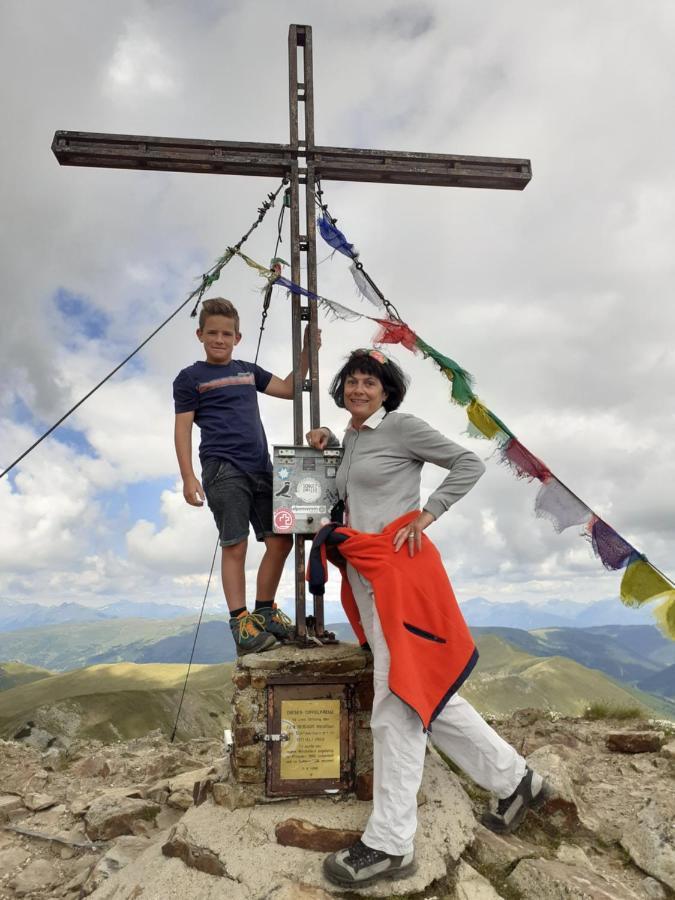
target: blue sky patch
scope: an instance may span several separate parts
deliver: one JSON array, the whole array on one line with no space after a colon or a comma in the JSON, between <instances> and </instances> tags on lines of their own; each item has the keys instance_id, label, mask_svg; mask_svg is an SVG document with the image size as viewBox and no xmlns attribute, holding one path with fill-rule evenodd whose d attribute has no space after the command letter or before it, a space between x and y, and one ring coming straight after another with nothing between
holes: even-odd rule
<instances>
[{"instance_id":1,"label":"blue sky patch","mask_svg":"<svg viewBox=\"0 0 675 900\"><path fill-rule=\"evenodd\" d=\"M77 453L92 458L96 458L97 454L83 432L64 424L63 424L48 436L45 441L57 440ZM11 409L11 419L17 423L30 425L37 433L39 437L53 424L38 416L31 410L22 398L17 396L13 401Z\"/></svg>"},{"instance_id":2,"label":"blue sky patch","mask_svg":"<svg viewBox=\"0 0 675 900\"><path fill-rule=\"evenodd\" d=\"M105 548L120 553L125 552L126 533L140 518L153 523L159 530L164 524L160 510L160 497L163 491L174 487L176 478L152 478L145 481L141 481L108 491L102 491L96 498L107 521L112 526L115 536L110 547Z\"/></svg>"},{"instance_id":3,"label":"blue sky patch","mask_svg":"<svg viewBox=\"0 0 675 900\"><path fill-rule=\"evenodd\" d=\"M59 312L72 328L75 333L90 339L101 339L105 334L109 324L109 319L107 315L95 307L84 297L70 292L64 288L59 288L54 295L54 302Z\"/></svg>"}]
</instances>

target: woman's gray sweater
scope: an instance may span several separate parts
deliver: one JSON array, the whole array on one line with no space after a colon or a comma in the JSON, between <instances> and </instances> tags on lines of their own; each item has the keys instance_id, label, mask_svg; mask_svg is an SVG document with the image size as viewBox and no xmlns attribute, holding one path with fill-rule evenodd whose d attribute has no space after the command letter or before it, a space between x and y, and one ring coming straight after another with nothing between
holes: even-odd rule
<instances>
[{"instance_id":1,"label":"woman's gray sweater","mask_svg":"<svg viewBox=\"0 0 675 900\"><path fill-rule=\"evenodd\" d=\"M420 508L420 482L423 463L431 462L450 471L422 507L437 518L469 491L485 471L485 466L477 455L455 443L415 416L391 411L378 422L376 413L371 419L374 427L366 425L359 430L348 429L343 440L344 456L337 473L337 489L346 506L348 525L360 531L380 533L385 525L408 512Z\"/></svg>"}]
</instances>

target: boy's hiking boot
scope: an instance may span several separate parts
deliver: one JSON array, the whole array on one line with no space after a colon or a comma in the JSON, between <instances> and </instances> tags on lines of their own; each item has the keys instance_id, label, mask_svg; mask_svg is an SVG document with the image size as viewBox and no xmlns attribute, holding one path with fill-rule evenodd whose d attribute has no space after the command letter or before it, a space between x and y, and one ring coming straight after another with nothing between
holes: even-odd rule
<instances>
[{"instance_id":1,"label":"boy's hiking boot","mask_svg":"<svg viewBox=\"0 0 675 900\"><path fill-rule=\"evenodd\" d=\"M483 825L494 832L504 834L508 834L514 831L520 825L529 809L536 809L542 806L551 795L550 789L543 777L527 767L525 775L512 795L498 801L494 809L486 812L481 819Z\"/></svg>"},{"instance_id":2,"label":"boy's hiking boot","mask_svg":"<svg viewBox=\"0 0 675 900\"><path fill-rule=\"evenodd\" d=\"M280 642L287 642L293 638L293 624L291 619L280 609L275 604L270 607L262 607L256 610L256 615L263 619L261 626L266 632L272 635Z\"/></svg>"},{"instance_id":3,"label":"boy's hiking boot","mask_svg":"<svg viewBox=\"0 0 675 900\"><path fill-rule=\"evenodd\" d=\"M238 656L242 656L251 653L259 652L270 649L277 644L275 637L264 629L264 617L257 613L251 613L244 611L236 617L230 619L230 625Z\"/></svg>"},{"instance_id":4,"label":"boy's hiking boot","mask_svg":"<svg viewBox=\"0 0 675 900\"><path fill-rule=\"evenodd\" d=\"M415 872L414 851L402 856L396 856L367 847L360 839L349 848L329 855L324 861L323 868L325 877L333 883L348 888L357 888L369 885L378 880L405 878Z\"/></svg>"}]
</instances>

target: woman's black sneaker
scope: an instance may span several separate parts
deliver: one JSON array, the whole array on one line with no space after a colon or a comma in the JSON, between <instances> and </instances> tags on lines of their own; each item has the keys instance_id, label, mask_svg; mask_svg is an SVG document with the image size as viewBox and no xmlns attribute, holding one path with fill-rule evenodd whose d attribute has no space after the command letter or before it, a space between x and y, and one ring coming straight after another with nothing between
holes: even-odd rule
<instances>
[{"instance_id":1,"label":"woman's black sneaker","mask_svg":"<svg viewBox=\"0 0 675 900\"><path fill-rule=\"evenodd\" d=\"M356 888L369 885L378 880L404 878L414 873L416 866L414 859L414 852L401 856L395 856L368 847L359 839L355 844L348 848L329 855L324 861L323 867L326 878L334 884L348 888Z\"/></svg>"},{"instance_id":2,"label":"woman's black sneaker","mask_svg":"<svg viewBox=\"0 0 675 900\"><path fill-rule=\"evenodd\" d=\"M526 773L516 789L509 797L499 800L494 809L486 812L481 819L482 824L493 832L504 834L512 833L522 822L528 810L540 808L550 795L550 790L544 778L527 767Z\"/></svg>"}]
</instances>

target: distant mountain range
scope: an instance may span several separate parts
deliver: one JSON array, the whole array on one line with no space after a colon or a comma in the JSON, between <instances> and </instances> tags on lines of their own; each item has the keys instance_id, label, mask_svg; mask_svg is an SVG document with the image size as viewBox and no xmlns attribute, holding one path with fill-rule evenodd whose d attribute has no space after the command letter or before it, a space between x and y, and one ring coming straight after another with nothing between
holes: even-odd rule
<instances>
[{"instance_id":1,"label":"distant mountain range","mask_svg":"<svg viewBox=\"0 0 675 900\"><path fill-rule=\"evenodd\" d=\"M73 622L92 622L123 618L168 619L195 614L195 610L187 607L164 603L138 603L130 601L123 601L97 608L75 603L65 603L53 606L37 603L24 603L8 600L0 600L0 632L9 632L27 628L36 628Z\"/></svg>"},{"instance_id":2,"label":"distant mountain range","mask_svg":"<svg viewBox=\"0 0 675 900\"><path fill-rule=\"evenodd\" d=\"M618 599L610 598L594 602L588 605L562 600L542 606L521 602L495 603L481 597L474 597L460 604L468 624L472 626L517 628L526 630L553 627L584 627L614 625L653 625L653 619L648 609L624 607ZM38 603L25 603L0 599L0 632L13 632L21 629L36 628L67 623L101 622L119 619L132 619L166 620L197 615L197 610L186 606L164 603L122 601L95 608L76 603L65 603L54 606ZM208 609L209 614L226 614L226 606L209 602ZM287 600L282 604L287 611L293 610L293 601Z\"/></svg>"},{"instance_id":3,"label":"distant mountain range","mask_svg":"<svg viewBox=\"0 0 675 900\"><path fill-rule=\"evenodd\" d=\"M495 603L481 597L474 597L460 604L464 616L470 626L519 628L527 630L536 628L561 627L584 628L594 626L617 625L653 625L653 617L648 608L625 607L618 598L609 598L593 602L587 605L571 601L560 600L541 606L518 601L510 603Z\"/></svg>"},{"instance_id":4,"label":"distant mountain range","mask_svg":"<svg viewBox=\"0 0 675 900\"><path fill-rule=\"evenodd\" d=\"M53 625L41 628L23 629L0 634L0 660L12 660L54 671L65 671L94 665L124 663L185 663L189 660L195 633L195 614L188 617L161 620L111 619ZM479 642L492 634L515 652L523 653L542 662L563 657L587 668L598 671L632 689L638 688L663 699L671 714L675 714L675 643L666 638L653 626L621 626L612 625L587 628L555 627L528 630L502 627L473 627L472 631ZM232 661L236 655L227 618L205 617L200 628L193 663L198 664L218 664ZM340 640L353 641L354 636L348 623L337 623L329 626ZM8 682L20 674L3 664Z\"/></svg>"}]
</instances>

